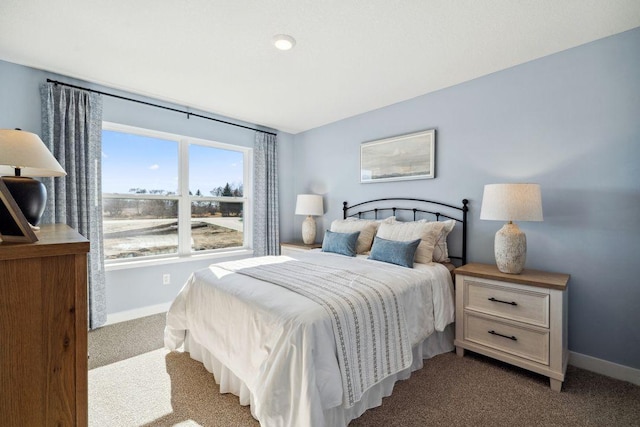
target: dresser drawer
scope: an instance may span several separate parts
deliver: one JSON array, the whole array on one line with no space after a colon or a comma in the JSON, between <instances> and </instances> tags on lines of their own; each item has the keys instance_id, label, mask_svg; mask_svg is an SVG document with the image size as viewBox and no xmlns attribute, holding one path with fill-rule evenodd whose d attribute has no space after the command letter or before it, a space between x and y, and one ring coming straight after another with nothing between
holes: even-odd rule
<instances>
[{"instance_id":1,"label":"dresser drawer","mask_svg":"<svg viewBox=\"0 0 640 427\"><path fill-rule=\"evenodd\" d=\"M536 328L529 328L495 318L464 312L464 339L470 341L546 365L549 365L549 331Z\"/></svg>"},{"instance_id":2,"label":"dresser drawer","mask_svg":"<svg viewBox=\"0 0 640 427\"><path fill-rule=\"evenodd\" d=\"M521 288L512 288L497 284L466 278L464 282L464 308L488 314L547 328L549 327L549 294L527 290Z\"/></svg>"}]
</instances>

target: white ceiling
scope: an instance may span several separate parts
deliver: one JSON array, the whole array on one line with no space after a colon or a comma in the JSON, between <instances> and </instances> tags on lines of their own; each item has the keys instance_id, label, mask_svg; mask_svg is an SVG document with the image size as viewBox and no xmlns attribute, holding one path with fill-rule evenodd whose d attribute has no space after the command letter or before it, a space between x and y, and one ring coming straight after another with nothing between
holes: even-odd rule
<instances>
[{"instance_id":1,"label":"white ceiling","mask_svg":"<svg viewBox=\"0 0 640 427\"><path fill-rule=\"evenodd\" d=\"M640 26L640 0L226 0L0 0L0 59L66 75L289 132L296 133L408 99L636 27ZM290 34L298 41L294 49L285 52L274 49L271 38L280 33Z\"/></svg>"}]
</instances>

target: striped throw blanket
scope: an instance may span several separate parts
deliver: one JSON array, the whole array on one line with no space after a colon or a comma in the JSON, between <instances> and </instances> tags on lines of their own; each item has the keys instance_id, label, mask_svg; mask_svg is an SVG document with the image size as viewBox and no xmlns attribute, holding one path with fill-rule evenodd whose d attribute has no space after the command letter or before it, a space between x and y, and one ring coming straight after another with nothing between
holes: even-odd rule
<instances>
[{"instance_id":1,"label":"striped throw blanket","mask_svg":"<svg viewBox=\"0 0 640 427\"><path fill-rule=\"evenodd\" d=\"M286 262L236 268L225 262L225 269L278 285L309 298L325 308L332 320L344 392L343 403L345 407L351 407L360 400L364 392L388 376L407 368L412 364L411 346L409 341L403 307L392 286L380 279L375 268L367 269L365 273L357 273L325 263L318 263L309 258Z\"/></svg>"}]
</instances>

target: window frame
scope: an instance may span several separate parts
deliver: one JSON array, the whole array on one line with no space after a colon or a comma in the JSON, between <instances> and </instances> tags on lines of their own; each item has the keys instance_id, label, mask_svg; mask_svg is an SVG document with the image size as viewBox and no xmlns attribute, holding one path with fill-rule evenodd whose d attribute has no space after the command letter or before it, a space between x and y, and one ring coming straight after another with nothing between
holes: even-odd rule
<instances>
[{"instance_id":1,"label":"window frame","mask_svg":"<svg viewBox=\"0 0 640 427\"><path fill-rule=\"evenodd\" d=\"M165 195L126 193L101 193L102 200L109 199L174 200L178 201L178 247L176 253L151 255L131 258L105 259L105 268L110 270L131 267L138 265L150 265L210 258L227 257L231 255L251 254L253 239L253 148L143 128L111 122L103 121L101 131L113 131L177 142L178 152L178 186L176 194ZM189 148L192 144L238 152L242 153L243 161L243 197L209 196L197 196L189 194ZM191 206L194 201L243 202L243 245L239 247L224 248L195 251L191 250Z\"/></svg>"}]
</instances>

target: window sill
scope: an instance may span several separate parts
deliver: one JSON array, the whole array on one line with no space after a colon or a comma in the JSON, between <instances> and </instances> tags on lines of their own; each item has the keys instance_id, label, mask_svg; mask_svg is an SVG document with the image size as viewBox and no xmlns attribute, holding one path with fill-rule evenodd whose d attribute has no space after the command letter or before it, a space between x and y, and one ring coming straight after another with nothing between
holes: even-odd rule
<instances>
[{"instance_id":1,"label":"window sill","mask_svg":"<svg viewBox=\"0 0 640 427\"><path fill-rule=\"evenodd\" d=\"M110 271L144 267L177 263L183 263L194 262L204 260L216 260L234 257L247 257L253 255L253 250L246 248L238 248L238 249L210 252L199 254L193 254L185 256L176 255L161 257L155 257L151 259L140 259L111 262L105 262L105 271Z\"/></svg>"}]
</instances>

